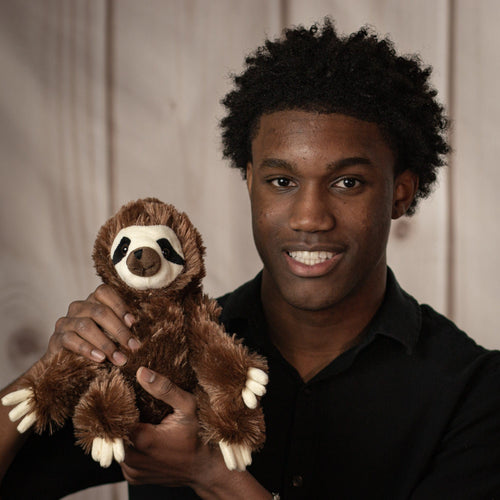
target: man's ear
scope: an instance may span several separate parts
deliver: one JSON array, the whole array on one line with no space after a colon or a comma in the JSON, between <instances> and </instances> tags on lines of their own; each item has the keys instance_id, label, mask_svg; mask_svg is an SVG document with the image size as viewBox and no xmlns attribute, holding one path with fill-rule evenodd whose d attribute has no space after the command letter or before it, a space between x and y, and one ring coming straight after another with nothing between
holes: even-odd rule
<instances>
[{"instance_id":1,"label":"man's ear","mask_svg":"<svg viewBox=\"0 0 500 500\"><path fill-rule=\"evenodd\" d=\"M253 167L251 162L248 162L246 168L246 178L247 188L250 195L251 192L253 176Z\"/></svg>"},{"instance_id":2,"label":"man's ear","mask_svg":"<svg viewBox=\"0 0 500 500\"><path fill-rule=\"evenodd\" d=\"M414 199L418 188L419 182L418 175L409 170L405 170L396 176L394 185L392 213L392 219L397 219L406 213Z\"/></svg>"}]
</instances>

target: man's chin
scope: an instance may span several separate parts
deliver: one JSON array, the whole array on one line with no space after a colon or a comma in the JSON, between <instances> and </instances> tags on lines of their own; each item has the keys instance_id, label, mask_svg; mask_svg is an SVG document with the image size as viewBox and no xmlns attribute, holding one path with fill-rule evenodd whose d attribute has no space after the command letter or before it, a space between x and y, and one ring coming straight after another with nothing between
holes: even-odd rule
<instances>
[{"instance_id":1,"label":"man's chin","mask_svg":"<svg viewBox=\"0 0 500 500\"><path fill-rule=\"evenodd\" d=\"M332 309L335 305L337 301L335 298L336 294L332 291L321 293L320 294L317 288L313 290L299 290L295 291L288 288L282 290L282 297L287 304L292 307L299 310L311 312L317 312Z\"/></svg>"}]
</instances>

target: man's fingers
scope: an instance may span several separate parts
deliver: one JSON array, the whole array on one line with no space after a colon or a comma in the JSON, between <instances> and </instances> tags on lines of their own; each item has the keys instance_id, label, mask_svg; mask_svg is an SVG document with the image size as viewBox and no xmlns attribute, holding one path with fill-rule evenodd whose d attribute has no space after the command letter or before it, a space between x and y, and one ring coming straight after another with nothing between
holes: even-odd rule
<instances>
[{"instance_id":1,"label":"man's fingers","mask_svg":"<svg viewBox=\"0 0 500 500\"><path fill-rule=\"evenodd\" d=\"M103 304L107 305L116 315L119 318L124 322L127 327L131 327L135 320L134 316L128 311L128 307L116 291L108 285L100 285L95 291L93 295L96 300Z\"/></svg>"},{"instance_id":2,"label":"man's fingers","mask_svg":"<svg viewBox=\"0 0 500 500\"><path fill-rule=\"evenodd\" d=\"M137 378L142 387L154 397L172 406L174 410L178 410L185 414L194 413L196 406L193 395L181 389L165 377L145 367L140 367L137 372Z\"/></svg>"},{"instance_id":3,"label":"man's fingers","mask_svg":"<svg viewBox=\"0 0 500 500\"><path fill-rule=\"evenodd\" d=\"M132 334L130 327L135 321L134 317L129 313L126 305L117 293L108 285L101 285L85 301L76 301L70 304L67 315L57 321L54 333L49 341L49 352L54 353L63 348L82 355L94 361L100 362L107 358L117 366L125 365L127 358L120 346L133 350L140 348L140 342Z\"/></svg>"},{"instance_id":4,"label":"man's fingers","mask_svg":"<svg viewBox=\"0 0 500 500\"><path fill-rule=\"evenodd\" d=\"M58 344L67 350L77 353L94 361L100 362L107 358L116 365L120 366L126 363L127 359L125 355L117 349L115 344L97 325L91 318L63 318L57 322L55 336Z\"/></svg>"},{"instance_id":5,"label":"man's fingers","mask_svg":"<svg viewBox=\"0 0 500 500\"><path fill-rule=\"evenodd\" d=\"M69 322L69 318L62 318L57 322L55 331L49 342L49 351L53 353L58 352L61 347L67 350L80 354L89 359L97 362L101 362L106 358L106 354L92 344L81 337L73 330L70 330ZM64 328L60 325L65 324Z\"/></svg>"},{"instance_id":6,"label":"man's fingers","mask_svg":"<svg viewBox=\"0 0 500 500\"><path fill-rule=\"evenodd\" d=\"M126 305L117 293L109 285L100 285L90 297L85 301L72 304L67 317L86 317L90 318L113 338L119 344L132 350L138 349L140 345L139 341L132 335L130 328L136 319L129 313Z\"/></svg>"}]
</instances>

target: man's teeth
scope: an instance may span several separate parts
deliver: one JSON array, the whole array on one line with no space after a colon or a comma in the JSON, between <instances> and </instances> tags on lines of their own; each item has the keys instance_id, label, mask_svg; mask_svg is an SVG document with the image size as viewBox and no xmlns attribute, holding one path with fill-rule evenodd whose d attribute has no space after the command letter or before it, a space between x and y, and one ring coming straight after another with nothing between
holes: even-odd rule
<instances>
[{"instance_id":1,"label":"man's teeth","mask_svg":"<svg viewBox=\"0 0 500 500\"><path fill-rule=\"evenodd\" d=\"M293 251L288 253L293 259L303 264L312 266L323 262L333 257L335 253L323 251L315 251L311 252L307 251Z\"/></svg>"}]
</instances>

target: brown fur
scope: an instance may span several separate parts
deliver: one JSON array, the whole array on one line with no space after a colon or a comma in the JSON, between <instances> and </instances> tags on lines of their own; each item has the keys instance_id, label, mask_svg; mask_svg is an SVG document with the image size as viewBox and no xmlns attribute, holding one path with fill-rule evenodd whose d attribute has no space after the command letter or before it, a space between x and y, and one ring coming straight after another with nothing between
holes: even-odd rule
<instances>
[{"instance_id":1,"label":"brown fur","mask_svg":"<svg viewBox=\"0 0 500 500\"><path fill-rule=\"evenodd\" d=\"M136 371L141 366L146 366L166 376L183 389L194 393L198 402L201 438L206 443L214 444L222 440L232 444L245 444L255 450L264 443L264 421L261 408L248 409L240 396L250 367L267 370L266 360L251 352L239 341L228 335L217 321L221 308L203 293L201 283L205 273L203 258L205 250L200 235L184 213L179 212L172 206L150 198L129 203L101 227L96 240L93 254L96 270L104 282L114 287L127 303L136 320L132 328L134 335L141 340L141 348L135 352L127 352L128 361L125 366L118 368L109 363L96 365L72 353L64 352L37 364L24 378L21 385L33 388L37 415L36 430L40 432L62 425L68 417L72 417L79 444L89 453L93 437L120 438L130 444L129 436L138 421L157 423L173 410L170 406L153 398L135 380ZM186 263L183 271L168 287L151 290L137 290L126 285L119 277L111 261L110 250L115 236L122 228L132 225L156 225L165 224L173 229L180 241Z\"/></svg>"}]
</instances>

